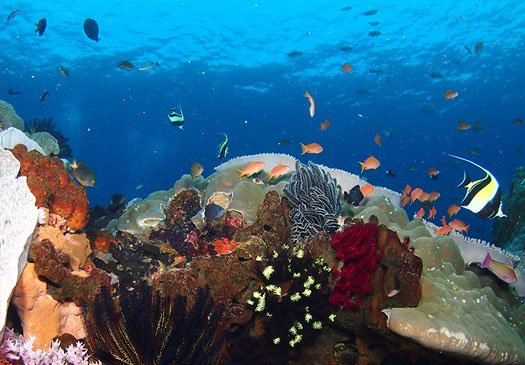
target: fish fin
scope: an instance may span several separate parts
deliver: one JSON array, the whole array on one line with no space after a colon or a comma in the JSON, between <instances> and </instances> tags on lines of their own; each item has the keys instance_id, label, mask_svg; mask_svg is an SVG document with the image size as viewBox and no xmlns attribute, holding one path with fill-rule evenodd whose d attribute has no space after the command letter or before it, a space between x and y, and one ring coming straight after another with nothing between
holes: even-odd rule
<instances>
[{"instance_id":1,"label":"fish fin","mask_svg":"<svg viewBox=\"0 0 525 365\"><path fill-rule=\"evenodd\" d=\"M301 143L300 143L302 151L301 155L303 155L308 152L308 147L305 145Z\"/></svg>"},{"instance_id":2,"label":"fish fin","mask_svg":"<svg viewBox=\"0 0 525 365\"><path fill-rule=\"evenodd\" d=\"M467 162L479 168L492 177L493 177L491 173L488 170L474 162L465 158L443 152L443 154L447 155L454 158Z\"/></svg>"},{"instance_id":3,"label":"fish fin","mask_svg":"<svg viewBox=\"0 0 525 365\"><path fill-rule=\"evenodd\" d=\"M470 225L467 225L464 230L466 234L467 232L468 234L468 231L470 227Z\"/></svg>"},{"instance_id":4,"label":"fish fin","mask_svg":"<svg viewBox=\"0 0 525 365\"><path fill-rule=\"evenodd\" d=\"M70 166L73 170L78 168L78 164L76 160L74 158L73 161L69 164Z\"/></svg>"},{"instance_id":5,"label":"fish fin","mask_svg":"<svg viewBox=\"0 0 525 365\"><path fill-rule=\"evenodd\" d=\"M359 165L360 163L362 170L361 168L361 172L362 174L365 169L365 163L363 162L359 162Z\"/></svg>"},{"instance_id":6,"label":"fish fin","mask_svg":"<svg viewBox=\"0 0 525 365\"><path fill-rule=\"evenodd\" d=\"M311 96L311 95L307 90L304 95L304 97L310 98Z\"/></svg>"},{"instance_id":7,"label":"fish fin","mask_svg":"<svg viewBox=\"0 0 525 365\"><path fill-rule=\"evenodd\" d=\"M242 170L238 170L236 171L239 175L238 176L238 178L240 178L245 175L244 171Z\"/></svg>"},{"instance_id":8,"label":"fish fin","mask_svg":"<svg viewBox=\"0 0 525 365\"><path fill-rule=\"evenodd\" d=\"M457 186L458 188L463 187L468 187L468 186L471 182L471 180L469 176L466 171L464 171L464 175L462 180L460 184Z\"/></svg>"},{"instance_id":9,"label":"fish fin","mask_svg":"<svg viewBox=\"0 0 525 365\"><path fill-rule=\"evenodd\" d=\"M481 262L481 267L484 268L485 268L489 267L492 260L491 256L490 255L488 251L487 253L482 263Z\"/></svg>"}]
</instances>

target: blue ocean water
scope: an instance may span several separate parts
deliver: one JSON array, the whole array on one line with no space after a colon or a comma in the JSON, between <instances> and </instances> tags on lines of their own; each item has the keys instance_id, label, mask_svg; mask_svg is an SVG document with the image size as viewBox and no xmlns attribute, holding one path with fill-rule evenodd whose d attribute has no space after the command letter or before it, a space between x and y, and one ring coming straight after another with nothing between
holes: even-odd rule
<instances>
[{"instance_id":1,"label":"blue ocean water","mask_svg":"<svg viewBox=\"0 0 525 365\"><path fill-rule=\"evenodd\" d=\"M464 163L453 164L443 151L471 159L493 172L506 194L515 168L525 163L524 127L511 121L525 117L525 2L512 0L474 1L249 1L46 1L5 1L0 4L0 15L4 20L16 8L21 12L0 28L0 97L13 105L24 120L52 117L60 131L69 137L74 157L87 163L96 172L97 186L87 189L91 205L108 203L114 193L124 193L128 200L170 187L196 160L204 165L206 177L221 161L216 158L216 147L225 132L230 140L230 153L227 158L265 152L286 153L318 163L359 174L359 163L372 154L382 162L379 169L362 173L370 183L401 191L406 184L441 193L436 205L439 219L450 204L459 204L465 191L456 188L466 168L477 179L484 173ZM459 218L472 225L471 236L491 239L491 224L462 209ZM99 24L101 41L88 40L82 29L85 18L94 18ZM183 131L169 124L167 116L170 109L181 105L186 118ZM160 66L148 71L119 69L116 62L128 59L138 67L158 60ZM318 142L325 148L321 154L300 156L300 143ZM480 122L483 131L456 131L457 121ZM309 117L306 90L316 99L317 111L314 118ZM47 18L47 29L41 38L34 30L39 18ZM439 179L431 180L426 173L431 166L440 169ZM443 93L450 88L460 93L454 100L445 100ZM66 79L56 69L63 64L71 75ZM327 119L332 123L328 131L321 131L319 124ZM344 63L352 64L352 72L344 73L340 70ZM377 132L382 136L382 148L373 143ZM38 101L44 89L50 91L48 100ZM9 87L22 90L19 95L7 95ZM291 138L292 144L277 145L282 138ZM385 170L394 170L397 176L388 177ZM475 45L482 42L483 48L476 53ZM430 77L432 72L442 74L442 78ZM414 206L407 208L411 215L418 209ZM378 10L374 15L363 15L370 10ZM377 29L379 36L369 35Z\"/></svg>"}]
</instances>

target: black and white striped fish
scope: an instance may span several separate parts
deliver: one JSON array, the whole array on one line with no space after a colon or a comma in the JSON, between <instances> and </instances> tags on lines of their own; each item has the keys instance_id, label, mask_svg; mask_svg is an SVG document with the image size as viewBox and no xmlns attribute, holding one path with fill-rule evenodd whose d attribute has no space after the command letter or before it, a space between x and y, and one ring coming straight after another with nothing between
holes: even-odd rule
<instances>
[{"instance_id":1,"label":"black and white striped fish","mask_svg":"<svg viewBox=\"0 0 525 365\"><path fill-rule=\"evenodd\" d=\"M469 210L484 219L489 219L497 217L507 217L502 211L502 196L500 185L494 176L487 170L481 166L467 159L453 155L445 153L447 155L460 160L465 161L483 170L487 174L484 178L474 181L473 182L465 171L463 180L457 187L465 187L467 191L465 196L460 204L460 206Z\"/></svg>"}]
</instances>

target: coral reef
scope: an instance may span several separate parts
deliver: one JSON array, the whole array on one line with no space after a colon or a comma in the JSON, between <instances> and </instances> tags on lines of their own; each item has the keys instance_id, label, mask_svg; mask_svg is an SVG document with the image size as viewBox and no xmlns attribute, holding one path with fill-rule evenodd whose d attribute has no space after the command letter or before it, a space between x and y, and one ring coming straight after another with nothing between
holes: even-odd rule
<instances>
[{"instance_id":1,"label":"coral reef","mask_svg":"<svg viewBox=\"0 0 525 365\"><path fill-rule=\"evenodd\" d=\"M142 285L134 291L121 291L119 297L119 305L117 306L108 289L103 289L93 302L84 302L83 311L87 333L87 343L96 358L108 365L179 364L213 364L224 337L217 332L219 320L222 313L222 305L215 308L206 288L199 291L192 307L188 306L187 296L168 297L146 285Z\"/></svg>"},{"instance_id":2,"label":"coral reef","mask_svg":"<svg viewBox=\"0 0 525 365\"><path fill-rule=\"evenodd\" d=\"M48 132L37 132L30 135L29 137L37 143L44 151L46 155L58 155L60 152L60 147L57 139L52 135Z\"/></svg>"},{"instance_id":3,"label":"coral reef","mask_svg":"<svg viewBox=\"0 0 525 365\"><path fill-rule=\"evenodd\" d=\"M23 145L18 145L12 151L21 164L20 175L27 177L28 185L31 191L35 197L37 206L47 208L50 213L61 217L65 219L67 225L66 229L76 231L84 228L88 221L88 201L85 189L75 184L72 179L64 168L62 161L57 157L45 157L34 151L28 151Z\"/></svg>"},{"instance_id":4,"label":"coral reef","mask_svg":"<svg viewBox=\"0 0 525 365\"><path fill-rule=\"evenodd\" d=\"M63 134L59 130L54 122L53 118L49 118L37 119L35 118L28 122L27 133L31 134L31 138L33 139L35 134L39 132L46 132L56 139L59 146L59 150L58 154L60 158L72 157L72 150L68 143L69 139Z\"/></svg>"},{"instance_id":5,"label":"coral reef","mask_svg":"<svg viewBox=\"0 0 525 365\"><path fill-rule=\"evenodd\" d=\"M13 127L23 131L24 129L24 122L22 118L18 116L15 110L12 105L5 101L0 100L0 121L3 126L2 128L6 128Z\"/></svg>"},{"instance_id":6,"label":"coral reef","mask_svg":"<svg viewBox=\"0 0 525 365\"><path fill-rule=\"evenodd\" d=\"M35 203L35 198L28 187L26 177L17 177L20 167L20 163L11 152L0 147L0 220L1 224L0 237L0 338L3 331L8 307L12 292L26 264L29 247L38 218L38 213Z\"/></svg>"},{"instance_id":7,"label":"coral reef","mask_svg":"<svg viewBox=\"0 0 525 365\"><path fill-rule=\"evenodd\" d=\"M525 214L522 213L525 211L525 166L521 166L516 169L513 176L509 193L503 197L503 205L507 218L500 218L495 220L493 234L493 242L500 247L505 248L513 252L519 252L525 250Z\"/></svg>"},{"instance_id":8,"label":"coral reef","mask_svg":"<svg viewBox=\"0 0 525 365\"><path fill-rule=\"evenodd\" d=\"M6 149L13 149L16 145L21 144L25 146L29 151L34 150L38 151L41 155L46 155L46 152L42 149L38 143L31 139L25 134L17 128L11 127L5 130L0 130L0 146Z\"/></svg>"},{"instance_id":9,"label":"coral reef","mask_svg":"<svg viewBox=\"0 0 525 365\"><path fill-rule=\"evenodd\" d=\"M295 175L293 175L290 181L283 189L283 193L286 198L291 210L289 214L290 219L293 223L292 232L292 240L295 244L300 240L307 239L313 236L319 231L323 231L327 233L334 233L339 227L337 217L342 211L342 207L340 199L341 193L341 189L337 184L336 180L318 166L310 162L308 166L304 166L297 162Z\"/></svg>"}]
</instances>

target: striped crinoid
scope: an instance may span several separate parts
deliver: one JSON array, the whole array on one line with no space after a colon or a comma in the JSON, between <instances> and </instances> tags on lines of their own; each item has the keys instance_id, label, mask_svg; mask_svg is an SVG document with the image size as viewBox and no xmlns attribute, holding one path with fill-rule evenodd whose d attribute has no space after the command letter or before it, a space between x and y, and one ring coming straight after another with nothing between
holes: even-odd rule
<instances>
[{"instance_id":1,"label":"striped crinoid","mask_svg":"<svg viewBox=\"0 0 525 365\"><path fill-rule=\"evenodd\" d=\"M297 161L296 164L296 172L293 176L288 184L283 188L283 192L291 209L289 215L289 217L293 224L291 237L293 242L296 243L301 240L308 239L314 236L318 231L324 231L329 234L335 232L339 227L337 217L342 211L342 205L340 199L341 193L341 189L336 180L319 166L311 162L306 166Z\"/></svg>"},{"instance_id":2,"label":"striped crinoid","mask_svg":"<svg viewBox=\"0 0 525 365\"><path fill-rule=\"evenodd\" d=\"M149 286L144 284L132 292L121 291L118 301L114 300L108 288L103 288L92 303L83 305L84 323L87 335L87 345L95 357L107 365L159 365L182 364L213 364L224 337L218 333L219 320L223 310L222 306L215 309L207 289L200 289L191 310L187 308L188 297L179 295L175 297L164 296L159 291L155 291Z\"/></svg>"}]
</instances>

